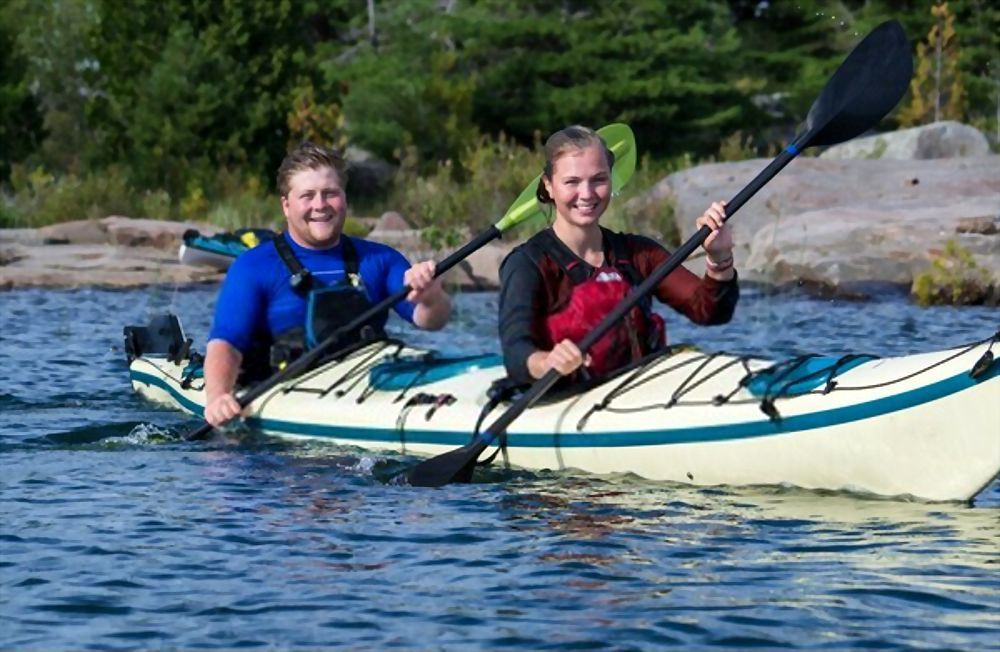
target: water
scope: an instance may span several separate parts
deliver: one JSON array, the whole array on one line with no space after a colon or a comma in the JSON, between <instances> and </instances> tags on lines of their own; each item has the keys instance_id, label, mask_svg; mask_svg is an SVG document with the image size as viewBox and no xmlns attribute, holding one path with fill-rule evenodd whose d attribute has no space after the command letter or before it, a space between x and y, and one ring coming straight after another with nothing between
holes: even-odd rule
<instances>
[{"instance_id":1,"label":"water","mask_svg":"<svg viewBox=\"0 0 1000 652\"><path fill-rule=\"evenodd\" d=\"M1 294L0 468L3 489L0 534L0 649L415 649L646 650L669 646L687 649L996 649L1000 624L1000 484L995 482L971 505L906 502L779 488L697 488L622 477L491 471L471 485L424 491L386 480L412 459L367 454L322 443L291 443L248 435L237 442L182 443L175 436L196 422L154 407L132 395L121 349L121 327L168 309L180 314L189 333L202 347L215 288L132 291L18 291ZM997 309L916 309L890 294L873 303L838 303L793 296L768 297L748 291L732 324L705 330L669 317L672 341L697 341L705 348L783 356L806 352L891 354L930 350L987 337L998 328ZM470 351L494 349L495 294L460 296L456 324L446 335L419 334L418 342Z\"/></svg>"}]
</instances>

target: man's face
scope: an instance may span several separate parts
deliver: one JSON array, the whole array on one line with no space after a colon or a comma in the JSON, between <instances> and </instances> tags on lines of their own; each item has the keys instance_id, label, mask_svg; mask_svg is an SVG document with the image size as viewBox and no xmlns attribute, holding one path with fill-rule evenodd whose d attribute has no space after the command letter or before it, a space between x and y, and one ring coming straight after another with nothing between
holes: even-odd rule
<instances>
[{"instance_id":1,"label":"man's face","mask_svg":"<svg viewBox=\"0 0 1000 652\"><path fill-rule=\"evenodd\" d=\"M297 243L305 247L315 249L324 249L333 247L338 243L346 219L347 207L346 196L339 175L333 168L324 167L317 169L307 169L296 173L289 179L289 193L281 198L282 208L287 221L290 234Z\"/></svg>"}]
</instances>

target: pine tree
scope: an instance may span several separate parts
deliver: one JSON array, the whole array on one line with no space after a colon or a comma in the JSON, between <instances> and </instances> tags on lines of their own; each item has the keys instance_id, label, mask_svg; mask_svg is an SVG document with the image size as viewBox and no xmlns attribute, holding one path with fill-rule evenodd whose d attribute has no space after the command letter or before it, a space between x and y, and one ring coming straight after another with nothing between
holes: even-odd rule
<instances>
[{"instance_id":1,"label":"pine tree","mask_svg":"<svg viewBox=\"0 0 1000 652\"><path fill-rule=\"evenodd\" d=\"M935 20L925 40L917 45L915 73L910 86L911 98L910 103L900 114L900 121L903 126L913 126L943 120L959 120L963 118L964 101L965 97L962 72L959 68L960 53L957 35L954 25L955 19L946 2L941 2L930 8Z\"/></svg>"}]
</instances>

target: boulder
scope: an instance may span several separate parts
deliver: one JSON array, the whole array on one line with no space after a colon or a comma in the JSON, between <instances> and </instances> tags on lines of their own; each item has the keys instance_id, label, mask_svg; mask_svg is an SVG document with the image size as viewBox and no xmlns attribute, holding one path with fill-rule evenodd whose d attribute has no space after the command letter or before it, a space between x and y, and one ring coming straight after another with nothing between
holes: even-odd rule
<instances>
[{"instance_id":1,"label":"boulder","mask_svg":"<svg viewBox=\"0 0 1000 652\"><path fill-rule=\"evenodd\" d=\"M153 247L158 249L176 251L183 240L183 234L190 229L196 229L208 237L221 231L215 225L132 218L117 216L110 216L100 220L100 224L107 234L107 243L130 247Z\"/></svg>"},{"instance_id":2,"label":"boulder","mask_svg":"<svg viewBox=\"0 0 1000 652\"><path fill-rule=\"evenodd\" d=\"M970 252L977 265L988 271L993 278L1000 279L1000 237L962 232L957 226L963 217L996 209L999 195L992 200L981 197L948 202L898 201L876 206L844 206L804 212L765 226L754 236L749 254L740 266L742 276L779 285L801 281L851 291L872 284L910 285L915 277L930 265L950 240Z\"/></svg>"},{"instance_id":3,"label":"boulder","mask_svg":"<svg viewBox=\"0 0 1000 652\"><path fill-rule=\"evenodd\" d=\"M472 254L443 279L446 285L472 291L493 290L499 288L499 268L505 257L518 244L514 242L493 241Z\"/></svg>"},{"instance_id":4,"label":"boulder","mask_svg":"<svg viewBox=\"0 0 1000 652\"><path fill-rule=\"evenodd\" d=\"M11 229L0 229L0 245L17 244L35 246L44 244L45 239L42 233L42 229L30 228L15 228Z\"/></svg>"},{"instance_id":5,"label":"boulder","mask_svg":"<svg viewBox=\"0 0 1000 652\"><path fill-rule=\"evenodd\" d=\"M517 243L495 241L485 245L450 270L441 280L448 288L475 291L496 289L499 285L499 266L503 259ZM387 212L380 219L375 228L366 238L389 245L398 250L412 262L427 260L442 260L456 249L443 246L434 246L423 237L422 230L411 227L399 213ZM468 242L474 235L465 229L459 236L460 244Z\"/></svg>"},{"instance_id":6,"label":"boulder","mask_svg":"<svg viewBox=\"0 0 1000 652\"><path fill-rule=\"evenodd\" d=\"M352 146L347 148L344 156L347 163L348 185L348 194L354 196L368 196L384 192L390 185L396 169L391 163L378 158L366 151Z\"/></svg>"},{"instance_id":7,"label":"boulder","mask_svg":"<svg viewBox=\"0 0 1000 652\"><path fill-rule=\"evenodd\" d=\"M123 247L104 244L72 244L57 246L28 246L15 244L0 247L0 288L7 289L24 287L71 288L94 286L116 288L123 288L162 284L185 284L220 280L223 273L211 269L181 265L176 258L176 253L152 247Z\"/></svg>"},{"instance_id":8,"label":"boulder","mask_svg":"<svg viewBox=\"0 0 1000 652\"><path fill-rule=\"evenodd\" d=\"M401 214L395 211L387 211L380 216L375 222L373 232L392 231L408 230L412 229L416 226L410 222Z\"/></svg>"},{"instance_id":9,"label":"boulder","mask_svg":"<svg viewBox=\"0 0 1000 652\"><path fill-rule=\"evenodd\" d=\"M78 220L48 225L37 230L44 244L108 244L108 233L99 220L94 219Z\"/></svg>"},{"instance_id":10,"label":"boulder","mask_svg":"<svg viewBox=\"0 0 1000 652\"><path fill-rule=\"evenodd\" d=\"M88 245L110 244L125 246L149 246L166 250L176 250L182 240L183 233L190 229L196 229L206 235L212 235L220 231L219 227L205 223L179 222L149 219L141 219L118 216L111 216L100 219L77 220L50 225L34 230L16 230L35 233L40 243L63 245L67 244Z\"/></svg>"},{"instance_id":11,"label":"boulder","mask_svg":"<svg viewBox=\"0 0 1000 652\"><path fill-rule=\"evenodd\" d=\"M951 121L942 121L918 127L856 139L829 148L820 154L820 158L841 160L848 159L887 159L902 160L977 157L987 156L990 152L987 137L974 127Z\"/></svg>"},{"instance_id":12,"label":"boulder","mask_svg":"<svg viewBox=\"0 0 1000 652\"><path fill-rule=\"evenodd\" d=\"M911 284L914 275L929 265L933 252L954 239L996 278L1000 277L999 237L993 229L1000 209L1000 156L985 157L904 161L892 160L839 160L804 158L794 161L748 201L732 219L738 268L743 279L778 284L801 282L831 288L847 288L874 283ZM730 199L771 161L763 159L705 165L669 175L636 201L672 205L682 240L694 233L694 220L713 199ZM696 259L689 267L701 271Z\"/></svg>"}]
</instances>

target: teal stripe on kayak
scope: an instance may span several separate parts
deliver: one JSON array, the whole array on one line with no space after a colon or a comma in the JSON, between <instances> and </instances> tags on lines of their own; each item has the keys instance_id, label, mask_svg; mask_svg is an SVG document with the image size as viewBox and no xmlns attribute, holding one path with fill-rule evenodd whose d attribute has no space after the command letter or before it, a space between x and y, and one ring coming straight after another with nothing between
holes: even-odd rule
<instances>
[{"instance_id":1,"label":"teal stripe on kayak","mask_svg":"<svg viewBox=\"0 0 1000 652\"><path fill-rule=\"evenodd\" d=\"M156 386L168 392L171 396L181 407L197 416L203 416L204 412L203 406L189 399L175 387L165 381L161 377L141 372L137 372L130 369L130 378L133 382L137 382L151 386Z\"/></svg>"},{"instance_id":2,"label":"teal stripe on kayak","mask_svg":"<svg viewBox=\"0 0 1000 652\"><path fill-rule=\"evenodd\" d=\"M646 431L625 431L609 433L517 433L508 435L508 447L604 447L647 446L735 440L781 434L789 434L853 422L901 411L955 394L1000 375L1000 362L995 362L988 372L976 380L964 373L917 389L851 406L802 415L790 416L777 423L762 417L761 421L683 429L670 429ZM400 441L400 434L396 429L382 428L362 429L332 425L310 424L269 419L247 418L250 427L289 434L363 442L383 442L392 445ZM434 444L460 446L469 442L471 433L433 430L406 431L404 440L408 444ZM186 410L202 415L202 408L159 377L140 372L129 372L133 380L167 390ZM669 420L670 410L650 410L651 415L658 414Z\"/></svg>"}]
</instances>

